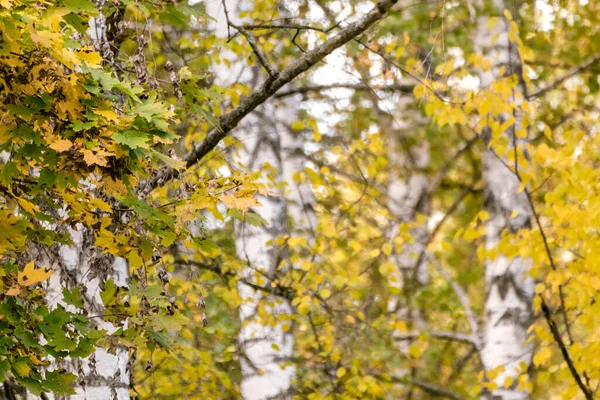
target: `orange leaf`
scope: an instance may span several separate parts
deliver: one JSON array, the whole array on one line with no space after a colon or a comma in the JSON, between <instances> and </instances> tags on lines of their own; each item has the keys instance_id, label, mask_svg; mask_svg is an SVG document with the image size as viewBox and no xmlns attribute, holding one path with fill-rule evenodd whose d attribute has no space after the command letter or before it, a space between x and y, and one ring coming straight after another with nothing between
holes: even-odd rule
<instances>
[{"instance_id":1,"label":"orange leaf","mask_svg":"<svg viewBox=\"0 0 600 400\"><path fill-rule=\"evenodd\" d=\"M249 208L255 206L263 206L257 199L250 197L243 197L225 196L220 197L220 201L224 204L229 208L239 209L245 215Z\"/></svg>"},{"instance_id":2,"label":"orange leaf","mask_svg":"<svg viewBox=\"0 0 600 400\"><path fill-rule=\"evenodd\" d=\"M6 295L11 296L15 296L20 294L21 293L21 289L19 286L15 285L9 289L6 294Z\"/></svg>"}]
</instances>

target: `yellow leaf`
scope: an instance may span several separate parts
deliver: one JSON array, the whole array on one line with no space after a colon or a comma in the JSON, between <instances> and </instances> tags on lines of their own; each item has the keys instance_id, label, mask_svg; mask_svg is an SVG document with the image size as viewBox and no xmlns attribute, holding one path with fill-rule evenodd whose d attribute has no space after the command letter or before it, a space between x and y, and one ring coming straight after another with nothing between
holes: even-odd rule
<instances>
[{"instance_id":1,"label":"yellow leaf","mask_svg":"<svg viewBox=\"0 0 600 400\"><path fill-rule=\"evenodd\" d=\"M413 90L415 97L420 98L425 94L425 86L422 84L417 84Z\"/></svg>"},{"instance_id":2,"label":"yellow leaf","mask_svg":"<svg viewBox=\"0 0 600 400\"><path fill-rule=\"evenodd\" d=\"M388 256L392 253L393 247L393 246L391 243L387 242L382 246L382 250L385 255Z\"/></svg>"},{"instance_id":3,"label":"yellow leaf","mask_svg":"<svg viewBox=\"0 0 600 400\"><path fill-rule=\"evenodd\" d=\"M111 213L112 209L109 204L98 198L93 198L89 201L89 205L93 208L97 208L107 213Z\"/></svg>"},{"instance_id":4,"label":"yellow leaf","mask_svg":"<svg viewBox=\"0 0 600 400\"><path fill-rule=\"evenodd\" d=\"M313 140L318 143L319 142L321 141L322 135L321 135L317 125L315 123L315 126L313 132Z\"/></svg>"},{"instance_id":5,"label":"yellow leaf","mask_svg":"<svg viewBox=\"0 0 600 400\"><path fill-rule=\"evenodd\" d=\"M60 140L55 141L49 145L49 147L58 152L63 152L69 150L73 144L72 143L72 142L66 139L58 139Z\"/></svg>"},{"instance_id":6,"label":"yellow leaf","mask_svg":"<svg viewBox=\"0 0 600 400\"><path fill-rule=\"evenodd\" d=\"M499 17L492 17L488 19L487 24L487 29L490 30L494 28L497 24L499 19L497 18Z\"/></svg>"},{"instance_id":7,"label":"yellow leaf","mask_svg":"<svg viewBox=\"0 0 600 400\"><path fill-rule=\"evenodd\" d=\"M91 151L86 149L82 149L81 152L82 153L84 157L84 161L89 165L91 165L96 164L101 166L105 166L107 165L107 161L105 157L107 155L109 155L109 153L102 151L96 152L98 153L94 153Z\"/></svg>"},{"instance_id":8,"label":"yellow leaf","mask_svg":"<svg viewBox=\"0 0 600 400\"><path fill-rule=\"evenodd\" d=\"M302 303L298 306L298 310L299 314L303 315L307 315L309 313L310 309L310 304L306 303Z\"/></svg>"},{"instance_id":9,"label":"yellow leaf","mask_svg":"<svg viewBox=\"0 0 600 400\"><path fill-rule=\"evenodd\" d=\"M406 334L407 332L407 327L405 322L403 321L396 321L395 326L394 324L394 329L402 334Z\"/></svg>"},{"instance_id":10,"label":"yellow leaf","mask_svg":"<svg viewBox=\"0 0 600 400\"><path fill-rule=\"evenodd\" d=\"M336 371L336 376L340 379L345 375L347 371L346 370L343 366Z\"/></svg>"},{"instance_id":11,"label":"yellow leaf","mask_svg":"<svg viewBox=\"0 0 600 400\"><path fill-rule=\"evenodd\" d=\"M17 201L20 207L25 211L30 214L34 215L38 212L40 211L38 207L24 199L18 197Z\"/></svg>"},{"instance_id":12,"label":"yellow leaf","mask_svg":"<svg viewBox=\"0 0 600 400\"><path fill-rule=\"evenodd\" d=\"M53 271L48 271L44 268L38 269L34 269L34 262L32 261L26 265L23 271L18 273L18 281L19 285L24 286L29 286L46 280L52 275Z\"/></svg>"},{"instance_id":13,"label":"yellow leaf","mask_svg":"<svg viewBox=\"0 0 600 400\"><path fill-rule=\"evenodd\" d=\"M32 362L37 366L43 365L47 365L50 363L47 361L43 361L37 358L34 354L30 354L29 357Z\"/></svg>"},{"instance_id":14,"label":"yellow leaf","mask_svg":"<svg viewBox=\"0 0 600 400\"><path fill-rule=\"evenodd\" d=\"M134 250L133 250L128 254L129 265L131 268L136 269L142 265L143 265L143 261L138 252Z\"/></svg>"},{"instance_id":15,"label":"yellow leaf","mask_svg":"<svg viewBox=\"0 0 600 400\"><path fill-rule=\"evenodd\" d=\"M96 109L95 111L94 109L94 114L99 115L104 117L110 121L116 121L118 120L118 116L116 112L113 110L100 110Z\"/></svg>"},{"instance_id":16,"label":"yellow leaf","mask_svg":"<svg viewBox=\"0 0 600 400\"><path fill-rule=\"evenodd\" d=\"M229 208L237 209L241 211L244 216L250 207L259 206L263 206L257 199L249 197L220 196L220 201L224 204Z\"/></svg>"},{"instance_id":17,"label":"yellow leaf","mask_svg":"<svg viewBox=\"0 0 600 400\"><path fill-rule=\"evenodd\" d=\"M102 59L101 55L99 53L92 51L90 47L85 47L87 48L83 48L76 53L79 59L85 62L88 67L97 67L101 63Z\"/></svg>"},{"instance_id":18,"label":"yellow leaf","mask_svg":"<svg viewBox=\"0 0 600 400\"><path fill-rule=\"evenodd\" d=\"M411 347L410 345L409 352L410 356L415 359L419 359L421 355L422 351L420 347L417 345L412 345Z\"/></svg>"}]
</instances>

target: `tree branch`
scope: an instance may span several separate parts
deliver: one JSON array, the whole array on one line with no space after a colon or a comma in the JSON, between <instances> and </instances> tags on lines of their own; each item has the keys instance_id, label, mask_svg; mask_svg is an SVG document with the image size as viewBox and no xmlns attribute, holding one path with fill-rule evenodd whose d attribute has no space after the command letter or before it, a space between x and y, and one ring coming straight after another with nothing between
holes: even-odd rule
<instances>
[{"instance_id":1,"label":"tree branch","mask_svg":"<svg viewBox=\"0 0 600 400\"><path fill-rule=\"evenodd\" d=\"M445 388L445 387L420 379L406 376L404 377L388 376L384 377L378 374L370 374L379 380L390 381L397 383L404 384L409 383L417 387L423 391L435 397L449 398L455 400L463 400L464 398L458 394Z\"/></svg>"},{"instance_id":2,"label":"tree branch","mask_svg":"<svg viewBox=\"0 0 600 400\"><path fill-rule=\"evenodd\" d=\"M415 84L407 81L388 85L376 85L371 87L363 84L342 83L338 83L327 85L317 85L305 86L282 91L274 95L274 98L282 98L298 94L306 94L314 92L320 92L335 89L349 89L359 91L385 91L412 94Z\"/></svg>"},{"instance_id":3,"label":"tree branch","mask_svg":"<svg viewBox=\"0 0 600 400\"><path fill-rule=\"evenodd\" d=\"M455 400L463 400L463 397L443 387L420 379L414 378L409 378L409 382L420 389L434 396L452 399Z\"/></svg>"},{"instance_id":4,"label":"tree branch","mask_svg":"<svg viewBox=\"0 0 600 400\"><path fill-rule=\"evenodd\" d=\"M238 107L218 119L218 127L209 131L204 141L194 148L185 160L187 169L192 167L217 146L217 144L233 130L242 119L274 95L277 91L322 60L333 51L351 41L384 18L389 10L396 4L398 0L380 0L374 8L358 20L342 29L334 36L312 50L305 52L297 61L280 71L276 78L265 81L261 87L249 96L242 99ZM157 174L155 178L146 183L153 189L160 184L168 181L176 175L177 171L171 168L165 168Z\"/></svg>"},{"instance_id":5,"label":"tree branch","mask_svg":"<svg viewBox=\"0 0 600 400\"><path fill-rule=\"evenodd\" d=\"M294 294L290 288L283 286L277 285L273 287L272 285L262 286L243 278L238 277L238 281L250 287L255 290L260 291L264 293L273 295L284 298L291 301L294 297ZM220 265L215 264L211 264L193 261L188 261L179 259L175 261L177 264L194 266L198 268L210 271L222 277L230 277L237 276L235 272L230 271L224 272Z\"/></svg>"},{"instance_id":6,"label":"tree branch","mask_svg":"<svg viewBox=\"0 0 600 400\"><path fill-rule=\"evenodd\" d=\"M600 60L600 53L598 53L593 56L581 64L574 67L570 69L561 77L555 80L555 81L532 92L527 96L528 99L539 96L553 89L561 84L566 80L590 67Z\"/></svg>"},{"instance_id":7,"label":"tree branch","mask_svg":"<svg viewBox=\"0 0 600 400\"><path fill-rule=\"evenodd\" d=\"M473 346L477 349L479 345L479 339L473 335L450 331L441 331L421 332L415 331L413 332L409 332L405 334L395 335L393 340L398 341L411 340L415 339L422 334L431 336L431 337L442 340L447 340L462 343L468 344Z\"/></svg>"},{"instance_id":8,"label":"tree branch","mask_svg":"<svg viewBox=\"0 0 600 400\"><path fill-rule=\"evenodd\" d=\"M264 67L268 74L270 79L276 79L278 73L276 69L271 66L268 61L265 54L260 50L256 42L254 35L252 34L242 27L232 23L228 23L233 27L239 31L247 40L249 44L256 56L261 65Z\"/></svg>"},{"instance_id":9,"label":"tree branch","mask_svg":"<svg viewBox=\"0 0 600 400\"><path fill-rule=\"evenodd\" d=\"M550 310L541 294L539 296L541 303L541 308L548 324L554 339L559 347L571 374L575 381L587 400L593 400L593 395L590 389L583 382L566 347L555 322L552 318Z\"/></svg>"},{"instance_id":10,"label":"tree branch","mask_svg":"<svg viewBox=\"0 0 600 400\"><path fill-rule=\"evenodd\" d=\"M467 293L454 279L449 272L443 267L441 263L431 256L430 259L440 274L448 281L459 300L465 312L466 318L469 324L475 341L474 344L477 350L481 350L483 348L483 344L480 338L480 330L478 321L470 306L470 301Z\"/></svg>"}]
</instances>

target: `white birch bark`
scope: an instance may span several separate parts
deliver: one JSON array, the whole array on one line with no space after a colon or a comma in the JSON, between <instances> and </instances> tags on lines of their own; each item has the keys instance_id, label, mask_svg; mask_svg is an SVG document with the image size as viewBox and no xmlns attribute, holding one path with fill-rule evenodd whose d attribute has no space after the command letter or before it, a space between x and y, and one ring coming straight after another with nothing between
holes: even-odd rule
<instances>
[{"instance_id":1,"label":"white birch bark","mask_svg":"<svg viewBox=\"0 0 600 400\"><path fill-rule=\"evenodd\" d=\"M520 363L530 366L533 352L532 343L525 344L528 337L527 331L532 321L532 299L534 295L534 283L528 272L530 268L531 260L519 258L509 258L500 254L495 260L486 259L486 297L484 309L484 344L481 355L485 371L493 370L501 366L505 369L494 380L499 389L482 394L482 398L488 398L508 400L522 400L530 398L527 392L518 390L517 377ZM512 233L529 228L531 221L531 213L526 194L518 191L520 184L518 177L508 166L506 157L500 156L486 146L483 156L483 177L485 185L485 208L489 213L489 219L486 224L486 248L491 249L498 245L503 231L507 230ZM520 79L522 66L514 43L510 43L508 36L509 23L502 16L494 29L487 28L488 16L478 18L475 42L475 46L492 64L492 69L487 72L480 72L480 83L482 88L487 88L496 79L501 68L506 68L506 76L516 74ZM516 121L515 125L504 132L510 142L509 151L513 153L515 145L524 144L523 140L517 139L514 135L514 129L520 129L521 113L518 109L514 114ZM511 99L518 105L524 100L524 85L519 84ZM501 16L506 6L502 0L495 0L494 6ZM506 379L510 377L514 381L508 388L504 387ZM492 45L492 38L498 35L496 42ZM518 214L511 218L514 211ZM489 143L489 136L485 141Z\"/></svg>"},{"instance_id":2,"label":"white birch bark","mask_svg":"<svg viewBox=\"0 0 600 400\"><path fill-rule=\"evenodd\" d=\"M62 292L64 288L71 289L78 287L83 298L84 310L91 318L89 323L112 334L117 328L101 318L104 310L100 296L102 284L111 277L117 286L127 286L128 268L125 260L102 253L101 249L94 246L94 235L91 229L78 225L77 229L66 228L74 244L68 246L56 245L50 248L31 246L23 256L31 260L35 260L37 265L49 267L55 272L45 284L47 292L46 298L50 309L60 304L71 312L77 312L74 307L63 303ZM98 348L86 359L72 359L68 357L59 361L54 360L49 367L50 370L61 368L76 375L77 379L74 386L75 395L58 396L50 393L46 395L51 399L86 400L129 400L130 367L128 350L122 346L118 346L114 355L102 348ZM39 398L28 393L28 398L32 399Z\"/></svg>"},{"instance_id":3,"label":"white birch bark","mask_svg":"<svg viewBox=\"0 0 600 400\"><path fill-rule=\"evenodd\" d=\"M422 172L429 162L429 149L427 144L410 147L411 157L410 162L407 156L402 154L403 152L397 138L391 138L396 143L391 143L389 160L390 164L390 174L388 186L388 206L395 222L390 230L390 239L398 235L400 224L415 222L417 214L427 214L429 204L427 199L429 186L429 181L426 175ZM402 248L392 256L398 270L398 287L410 290L407 286L426 285L428 281L427 264L425 254L428 238L427 227L425 225L411 230L414 241L403 243Z\"/></svg>"},{"instance_id":4,"label":"white birch bark","mask_svg":"<svg viewBox=\"0 0 600 400\"><path fill-rule=\"evenodd\" d=\"M242 397L247 400L263 400L273 398L288 398L295 374L294 364L289 364L293 355L293 335L290 329L285 332L283 325L291 326L289 319L293 309L287 300L266 295L240 282L238 289L241 296L245 301L240 310L242 325L239 336L239 342L245 354L242 360L243 379L241 385ZM237 255L246 265L243 275L246 280L256 281L257 275L265 275L267 283L289 266L281 249L274 243L274 239L284 236L287 232L287 205L286 199L281 192L279 197L260 197L262 207L255 209L269 225L256 227L246 223L236 223L236 247ZM282 150L276 122L256 118L254 114L241 128L236 136L245 144L240 156L241 163L250 170L263 169L266 163L276 168L274 179L280 184L283 176ZM268 315L259 316L259 308L264 308ZM263 108L264 112L274 112L268 106ZM278 272L279 265L283 265L283 270Z\"/></svg>"},{"instance_id":5,"label":"white birch bark","mask_svg":"<svg viewBox=\"0 0 600 400\"><path fill-rule=\"evenodd\" d=\"M262 206L252 210L260 215L269 225L257 227L244 223L235 223L237 256L247 265L242 273L243 279L255 282L262 280L266 287L274 277L291 267L284 249L278 248L274 240L290 232L289 217L294 220L294 228L302 232L315 229L315 219L312 204L312 193L307 183L295 184L292 178L295 172L304 171L301 139L291 131L291 125L298 113L291 103L282 102L278 104L267 103L245 118L233 135L240 141L242 149L236 154L236 160L243 169L263 171L263 183L281 185L284 181L289 183L286 191L277 190L280 196L259 196ZM240 309L241 327L238 339L243 355L241 362L243 377L241 384L241 395L244 400L291 399L296 368L292 362L294 350L291 316L293 310L288 300L269 295L240 283L237 288L244 302ZM225 86L240 82L254 89L264 80L264 73L259 67L251 68L233 54L229 68L223 64L216 66L215 77L218 84ZM224 11L220 3L207 4L208 14L217 19L216 34L222 38L228 34ZM232 0L226 2L230 20L234 21L243 2Z\"/></svg>"}]
</instances>

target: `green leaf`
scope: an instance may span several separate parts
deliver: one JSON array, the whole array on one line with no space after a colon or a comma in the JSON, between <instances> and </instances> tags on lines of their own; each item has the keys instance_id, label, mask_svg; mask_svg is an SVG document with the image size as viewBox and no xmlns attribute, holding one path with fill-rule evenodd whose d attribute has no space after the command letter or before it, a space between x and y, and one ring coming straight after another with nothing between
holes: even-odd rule
<instances>
[{"instance_id":1,"label":"green leaf","mask_svg":"<svg viewBox=\"0 0 600 400\"><path fill-rule=\"evenodd\" d=\"M76 132L80 132L81 131L90 129L97 126L97 122L95 121L86 122L80 121L76 121L71 124L71 128Z\"/></svg>"},{"instance_id":2,"label":"green leaf","mask_svg":"<svg viewBox=\"0 0 600 400\"><path fill-rule=\"evenodd\" d=\"M10 370L10 364L8 360L6 359L2 359L4 360L0 360L0 382L3 382L4 378L4 374Z\"/></svg>"},{"instance_id":3,"label":"green leaf","mask_svg":"<svg viewBox=\"0 0 600 400\"><path fill-rule=\"evenodd\" d=\"M86 0L63 0L61 3L68 11L73 13L84 12L89 16L94 16L98 14L98 12L94 3L90 1Z\"/></svg>"},{"instance_id":4,"label":"green leaf","mask_svg":"<svg viewBox=\"0 0 600 400\"><path fill-rule=\"evenodd\" d=\"M72 387L72 383L78 378L73 374L71 373L66 373L60 370L56 370L52 371L45 371L45 380L43 381L43 385L45 389L53 393L70 394L76 393L75 392Z\"/></svg>"},{"instance_id":5,"label":"green leaf","mask_svg":"<svg viewBox=\"0 0 600 400\"><path fill-rule=\"evenodd\" d=\"M174 159L163 154L157 151L150 149L150 153L159 160L161 161L166 165L174 169L180 170L185 168L187 164L183 161Z\"/></svg>"},{"instance_id":6,"label":"green leaf","mask_svg":"<svg viewBox=\"0 0 600 400\"><path fill-rule=\"evenodd\" d=\"M24 378L28 376L31 371L31 368L28 362L29 360L28 358L23 358L18 361L12 364L12 370L18 374L20 376Z\"/></svg>"},{"instance_id":7,"label":"green leaf","mask_svg":"<svg viewBox=\"0 0 600 400\"><path fill-rule=\"evenodd\" d=\"M134 113L144 118L149 122L151 122L154 116L161 116L166 113L166 110L162 103L152 101L138 106L134 108Z\"/></svg>"},{"instance_id":8,"label":"green leaf","mask_svg":"<svg viewBox=\"0 0 600 400\"><path fill-rule=\"evenodd\" d=\"M5 186L9 186L12 182L12 180L20 175L20 172L17 166L14 162L10 161L3 166L2 171L2 180Z\"/></svg>"},{"instance_id":9,"label":"green leaf","mask_svg":"<svg viewBox=\"0 0 600 400\"><path fill-rule=\"evenodd\" d=\"M192 104L191 106L192 110L199 114L212 126L219 131L222 131L219 121L215 118L215 116L204 108L197 104Z\"/></svg>"},{"instance_id":10,"label":"green leaf","mask_svg":"<svg viewBox=\"0 0 600 400\"><path fill-rule=\"evenodd\" d=\"M145 331L150 339L151 339L162 347L166 349L171 350L172 346L170 342L166 336L161 333L154 331L153 329L147 328Z\"/></svg>"},{"instance_id":11,"label":"green leaf","mask_svg":"<svg viewBox=\"0 0 600 400\"><path fill-rule=\"evenodd\" d=\"M262 218L262 216L256 213L248 212L244 217L245 221L252 225L253 226L260 226L264 224L266 225L266 220Z\"/></svg>"},{"instance_id":12,"label":"green leaf","mask_svg":"<svg viewBox=\"0 0 600 400\"><path fill-rule=\"evenodd\" d=\"M22 119L28 122L30 122L35 112L36 111L32 109L24 106L15 105L11 104L4 105L4 107L10 111L16 116L18 116Z\"/></svg>"},{"instance_id":13,"label":"green leaf","mask_svg":"<svg viewBox=\"0 0 600 400\"><path fill-rule=\"evenodd\" d=\"M69 291L66 287L62 292L63 296L63 301L67 304L72 305L78 308L82 308L84 304L82 296L79 290L79 288L75 288Z\"/></svg>"},{"instance_id":14,"label":"green leaf","mask_svg":"<svg viewBox=\"0 0 600 400\"><path fill-rule=\"evenodd\" d=\"M105 289L101 292L100 291L100 296L104 305L108 305L114 298L116 294L116 287L113 280L112 279L108 279L104 285Z\"/></svg>"},{"instance_id":15,"label":"green leaf","mask_svg":"<svg viewBox=\"0 0 600 400\"><path fill-rule=\"evenodd\" d=\"M146 133L134 131L120 131L113 134L112 139L116 142L120 144L126 145L132 149L139 148L149 149L148 141L149 137Z\"/></svg>"}]
</instances>

